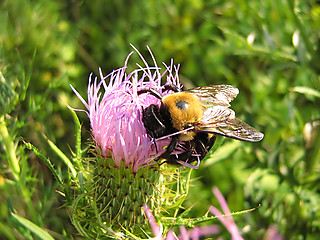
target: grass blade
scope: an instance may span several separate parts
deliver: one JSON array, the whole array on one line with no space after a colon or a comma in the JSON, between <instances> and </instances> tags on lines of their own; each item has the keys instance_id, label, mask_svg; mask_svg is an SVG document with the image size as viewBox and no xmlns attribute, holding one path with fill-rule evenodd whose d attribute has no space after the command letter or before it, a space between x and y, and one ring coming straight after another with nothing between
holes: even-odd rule
<instances>
[{"instance_id":1,"label":"grass blade","mask_svg":"<svg viewBox=\"0 0 320 240\"><path fill-rule=\"evenodd\" d=\"M16 220L22 225L38 236L40 239L47 240L54 240L54 238L47 232L29 220L20 216L16 214L11 212L12 217Z\"/></svg>"}]
</instances>

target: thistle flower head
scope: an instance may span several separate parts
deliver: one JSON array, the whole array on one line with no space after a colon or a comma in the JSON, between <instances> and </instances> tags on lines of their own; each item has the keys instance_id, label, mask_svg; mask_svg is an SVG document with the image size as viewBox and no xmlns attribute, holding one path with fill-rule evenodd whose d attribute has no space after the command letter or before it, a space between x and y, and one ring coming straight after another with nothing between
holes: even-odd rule
<instances>
[{"instance_id":1,"label":"thistle flower head","mask_svg":"<svg viewBox=\"0 0 320 240\"><path fill-rule=\"evenodd\" d=\"M105 228L116 232L125 230L130 231L139 231L146 225L142 206L147 204L157 213L161 211L160 204L163 192L161 173L158 165L153 165L154 159L163 154L170 141L167 139L157 140L156 144L149 136L142 120L144 109L152 104L160 106L162 100L150 94L139 94L140 90L153 89L157 91L163 96L172 92L164 89L162 84L175 85L181 89L178 77L179 66L175 66L172 61L170 66L164 65L163 69L159 68L154 59L154 66L149 66L140 53L136 50L144 63L144 67L139 66L136 70L128 73L127 63L132 53L128 55L123 67L113 71L105 77L99 69L100 76L94 78L90 74L87 95L87 101L71 86L73 90L85 106L90 121L92 138L95 144L95 151L96 155L91 161L87 161L90 169L89 173L84 173L86 180L85 186L81 185L78 190L81 194L73 200L73 221L78 230L88 237L95 238L105 233Z\"/></svg>"},{"instance_id":2,"label":"thistle flower head","mask_svg":"<svg viewBox=\"0 0 320 240\"><path fill-rule=\"evenodd\" d=\"M162 92L163 87L161 82L165 81L164 85L169 84L173 84L181 88L178 76L179 65L175 66L172 61L170 66L163 65L165 68L162 74L154 59L154 66L150 67L141 55L140 55L145 65L127 74L127 63L131 53L126 60L124 66L112 72L104 77L100 68L100 81L96 76L92 81L92 74L90 74L87 94L88 98L87 103L73 87L73 89L87 109L87 113L90 119L91 129L94 141L102 156L106 158L112 158L118 168L123 161L126 167L132 166L133 172L146 165L151 164L152 160L164 153L163 147L168 145L168 140L161 140L157 141L157 151L155 148L154 142L148 135L142 121L142 109L152 104L160 105L161 101L150 94L138 94L139 90L151 88L156 90L164 96L171 93L171 91Z\"/></svg>"}]
</instances>

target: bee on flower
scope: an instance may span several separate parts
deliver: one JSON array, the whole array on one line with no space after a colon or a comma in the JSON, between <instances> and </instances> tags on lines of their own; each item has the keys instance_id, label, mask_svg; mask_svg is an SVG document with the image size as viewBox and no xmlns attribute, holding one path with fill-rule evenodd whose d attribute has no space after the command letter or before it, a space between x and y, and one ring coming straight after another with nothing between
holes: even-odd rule
<instances>
[{"instance_id":1,"label":"bee on flower","mask_svg":"<svg viewBox=\"0 0 320 240\"><path fill-rule=\"evenodd\" d=\"M85 112L89 116L92 137L95 145L94 153L95 157L90 161L89 174L85 173L86 183L77 190L81 193L73 201L73 221L78 230L86 237L96 238L108 232L114 235L114 231L122 232L124 228L134 232L141 231L146 224L144 216L143 206L148 205L157 216L162 210L162 206L165 190L160 165L166 163L194 168L198 168L201 161L212 147L216 138L216 134L244 141L255 142L259 141L263 138L263 134L235 117L234 111L229 108L231 102L238 93L238 89L228 85L216 85L201 87L183 91L178 77L179 65L174 65L172 60L170 65L164 64L163 69L158 66L149 48L149 51L154 62L154 66L149 66L137 49L145 67L140 67L127 74L127 63L132 53L127 56L124 66L105 76L99 68L99 78L90 75L89 80L86 100L71 86L74 91L86 108Z\"/></svg>"},{"instance_id":2,"label":"bee on flower","mask_svg":"<svg viewBox=\"0 0 320 240\"><path fill-rule=\"evenodd\" d=\"M203 87L199 87L183 91L178 76L179 66L170 65L165 67L164 73L160 73L160 69L154 59L155 67L149 67L145 61L146 67L138 69L126 75L128 55L125 66L104 77L100 68L100 83L96 77L92 83L92 75L90 75L88 90L88 103L83 99L76 90L74 90L88 110L93 138L97 146L101 151L102 156L106 157L111 155L117 167L122 162L127 166L132 166L134 171L154 160L163 160L168 163L198 168L200 161L204 158L215 142L216 134L244 141L255 142L260 141L264 137L262 133L235 117L234 111L229 108L231 102L240 91L231 85L214 85ZM197 165L189 164L197 160Z\"/></svg>"}]
</instances>

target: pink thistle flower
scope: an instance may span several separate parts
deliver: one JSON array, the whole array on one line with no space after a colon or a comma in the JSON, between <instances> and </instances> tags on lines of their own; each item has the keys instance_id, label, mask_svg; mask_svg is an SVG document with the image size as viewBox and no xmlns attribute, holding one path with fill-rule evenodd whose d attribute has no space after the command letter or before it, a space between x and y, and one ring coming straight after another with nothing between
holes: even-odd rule
<instances>
[{"instance_id":1,"label":"pink thistle flower","mask_svg":"<svg viewBox=\"0 0 320 240\"><path fill-rule=\"evenodd\" d=\"M154 66L150 67L139 52L135 49L140 56L146 67L140 67L128 74L126 74L128 60L132 53L129 54L125 62L124 66L112 72L105 77L99 68L100 80L96 77L92 81L92 74L90 75L87 93L89 101L85 101L77 91L71 86L73 90L88 110L86 112L90 120L92 136L95 143L101 155L106 158L112 158L118 168L123 161L126 167L132 166L133 172L135 172L140 168L152 164L152 160L164 153L164 147L168 145L169 141L168 139L157 140L158 152L155 150L154 142L148 135L142 121L142 109L152 104L156 104L160 105L161 101L150 94L146 94L138 95L138 91L142 89L152 88L156 90L164 96L171 93L171 91L162 92L162 81L165 80L167 84L173 84L181 88L178 76L179 65L175 66L172 60L170 67L164 64L165 68L164 72L160 73L161 68L157 66L156 62L149 48L148 49L154 62Z\"/></svg>"}]
</instances>

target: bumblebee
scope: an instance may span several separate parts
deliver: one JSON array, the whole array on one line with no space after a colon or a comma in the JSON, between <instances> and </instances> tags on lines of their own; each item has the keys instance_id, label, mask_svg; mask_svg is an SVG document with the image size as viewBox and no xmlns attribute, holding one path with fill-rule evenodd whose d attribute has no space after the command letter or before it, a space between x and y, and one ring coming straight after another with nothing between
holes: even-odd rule
<instances>
[{"instance_id":1,"label":"bumblebee","mask_svg":"<svg viewBox=\"0 0 320 240\"><path fill-rule=\"evenodd\" d=\"M264 134L235 117L235 112L229 108L231 101L240 93L238 89L230 85L214 85L194 88L184 91L180 91L178 87L174 85L165 85L163 91L173 91L174 93L163 96L157 91L151 88L138 91L138 94L149 93L161 100L160 106L153 104L143 109L143 113L142 120L149 136L154 140L156 149L158 151L156 143L156 139L166 136L171 136L171 141L166 150L158 159L165 159L166 163L179 164L191 163L195 161L201 161L212 147L216 139L216 135L220 135L238 140L252 142L257 142L263 139Z\"/></svg>"}]
</instances>

